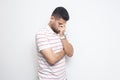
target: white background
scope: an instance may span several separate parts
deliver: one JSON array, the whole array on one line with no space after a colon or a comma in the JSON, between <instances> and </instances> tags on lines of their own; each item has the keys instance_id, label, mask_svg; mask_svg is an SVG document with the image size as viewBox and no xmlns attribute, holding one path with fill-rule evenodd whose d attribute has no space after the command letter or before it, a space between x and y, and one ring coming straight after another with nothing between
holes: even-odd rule
<instances>
[{"instance_id":1,"label":"white background","mask_svg":"<svg viewBox=\"0 0 120 80\"><path fill-rule=\"evenodd\" d=\"M36 71L37 67L35 39L35 35L39 30L39 28L47 25L49 21L50 16L53 10L58 6L64 6L68 11L70 15L70 21L68 21L67 26L68 31L69 31L71 36L70 36L72 43L74 47L74 56L70 59L68 60L67 64L68 80L120 80L120 0L0 0L0 80L37 80L37 75Z\"/></svg>"}]
</instances>

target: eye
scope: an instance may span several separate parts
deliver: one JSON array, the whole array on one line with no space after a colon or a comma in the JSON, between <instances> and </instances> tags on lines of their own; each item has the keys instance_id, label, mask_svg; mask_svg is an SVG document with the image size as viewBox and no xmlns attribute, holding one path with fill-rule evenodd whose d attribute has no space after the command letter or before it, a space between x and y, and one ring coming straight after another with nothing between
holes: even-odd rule
<instances>
[{"instance_id":1,"label":"eye","mask_svg":"<svg viewBox=\"0 0 120 80\"><path fill-rule=\"evenodd\" d=\"M62 23L59 23L59 25L62 25Z\"/></svg>"}]
</instances>

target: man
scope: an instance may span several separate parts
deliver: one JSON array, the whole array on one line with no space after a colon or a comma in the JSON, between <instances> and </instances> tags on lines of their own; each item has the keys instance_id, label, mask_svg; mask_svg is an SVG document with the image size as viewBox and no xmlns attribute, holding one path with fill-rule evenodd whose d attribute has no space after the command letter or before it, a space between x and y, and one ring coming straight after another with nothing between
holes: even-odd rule
<instances>
[{"instance_id":1,"label":"man","mask_svg":"<svg viewBox=\"0 0 120 80\"><path fill-rule=\"evenodd\" d=\"M39 66L38 75L40 80L67 80L66 76L65 65L65 55L69 56L70 58L73 54L73 48L71 44L68 40L65 34L66 23L69 19L69 15L67 11L64 7L57 7L53 12L50 18L50 20L47 26L43 28L41 28L41 29L36 35L36 43L39 55L38 53L38 57L39 56L38 60Z\"/></svg>"}]
</instances>

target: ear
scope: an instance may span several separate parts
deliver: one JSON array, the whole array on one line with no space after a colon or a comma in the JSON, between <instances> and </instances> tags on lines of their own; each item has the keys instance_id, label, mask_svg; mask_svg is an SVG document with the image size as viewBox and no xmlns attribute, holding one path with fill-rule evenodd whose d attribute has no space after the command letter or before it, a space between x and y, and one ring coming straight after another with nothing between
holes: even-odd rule
<instances>
[{"instance_id":1,"label":"ear","mask_svg":"<svg viewBox=\"0 0 120 80\"><path fill-rule=\"evenodd\" d=\"M55 20L55 18L56 17L52 16L50 18L51 21Z\"/></svg>"}]
</instances>

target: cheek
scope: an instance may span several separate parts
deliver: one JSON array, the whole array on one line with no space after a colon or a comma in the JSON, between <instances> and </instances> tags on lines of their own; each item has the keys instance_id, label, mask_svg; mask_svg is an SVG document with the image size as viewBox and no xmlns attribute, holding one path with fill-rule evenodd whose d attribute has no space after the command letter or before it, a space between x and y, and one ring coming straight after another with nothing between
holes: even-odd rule
<instances>
[{"instance_id":1,"label":"cheek","mask_svg":"<svg viewBox=\"0 0 120 80\"><path fill-rule=\"evenodd\" d=\"M56 27L60 26L58 25L60 24L56 23Z\"/></svg>"},{"instance_id":2,"label":"cheek","mask_svg":"<svg viewBox=\"0 0 120 80\"><path fill-rule=\"evenodd\" d=\"M59 28L59 24L56 23L55 26L57 28Z\"/></svg>"}]
</instances>

